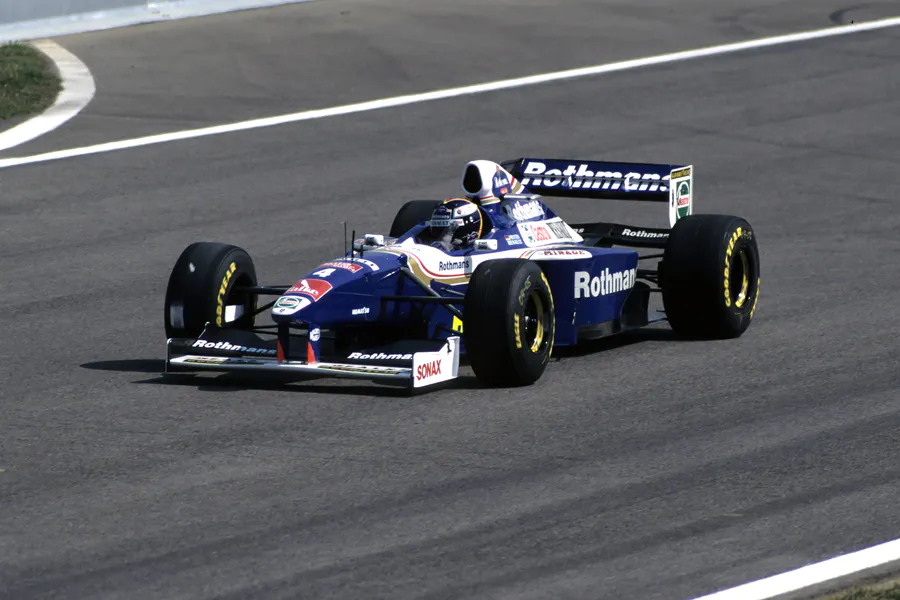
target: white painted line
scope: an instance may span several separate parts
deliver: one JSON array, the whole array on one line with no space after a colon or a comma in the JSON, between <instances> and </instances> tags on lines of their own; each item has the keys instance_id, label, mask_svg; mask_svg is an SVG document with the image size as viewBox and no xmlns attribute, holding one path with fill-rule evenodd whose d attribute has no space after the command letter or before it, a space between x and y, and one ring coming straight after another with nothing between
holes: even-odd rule
<instances>
[{"instance_id":1,"label":"white painted line","mask_svg":"<svg viewBox=\"0 0 900 600\"><path fill-rule=\"evenodd\" d=\"M281 125L303 121L358 113L444 99L585 77L742 51L887 28L900 25L900 16L871 22L831 27L823 29L770 37L599 65L473 85L382 99L335 107L307 111L216 126L137 138L22 157L0 160L0 168L5 168L134 148L151 145Z\"/></svg>"},{"instance_id":2,"label":"white painted line","mask_svg":"<svg viewBox=\"0 0 900 600\"><path fill-rule=\"evenodd\" d=\"M836 557L777 575L694 599L695 600L766 600L849 575L877 567L895 561L900 561L900 540L894 540L876 546Z\"/></svg>"},{"instance_id":3,"label":"white painted line","mask_svg":"<svg viewBox=\"0 0 900 600\"><path fill-rule=\"evenodd\" d=\"M95 93L95 83L88 67L75 56L50 40L42 40L31 44L46 55L54 62L62 80L62 90L53 105L42 113L0 134L0 151L8 149L32 140L59 127L79 113L91 100Z\"/></svg>"}]
</instances>

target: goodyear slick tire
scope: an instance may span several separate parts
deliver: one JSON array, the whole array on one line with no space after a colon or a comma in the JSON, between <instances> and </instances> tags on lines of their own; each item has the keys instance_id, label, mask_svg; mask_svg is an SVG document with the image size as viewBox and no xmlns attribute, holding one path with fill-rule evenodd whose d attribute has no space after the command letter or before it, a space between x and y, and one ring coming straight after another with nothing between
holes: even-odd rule
<instances>
[{"instance_id":1,"label":"goodyear slick tire","mask_svg":"<svg viewBox=\"0 0 900 600\"><path fill-rule=\"evenodd\" d=\"M404 204L399 210L392 223L389 234L390 237L400 237L422 221L430 220L433 210L441 201L429 200L413 200Z\"/></svg>"},{"instance_id":2,"label":"goodyear slick tire","mask_svg":"<svg viewBox=\"0 0 900 600\"><path fill-rule=\"evenodd\" d=\"M550 357L555 333L555 316L552 294L545 275L536 263L520 259L499 259L485 262L477 267L470 280L464 302L463 321L463 333L468 359L478 379L489 386L520 386L532 384L542 376Z\"/></svg>"},{"instance_id":3,"label":"goodyear slick tire","mask_svg":"<svg viewBox=\"0 0 900 600\"><path fill-rule=\"evenodd\" d=\"M756 237L749 222L736 216L703 214L688 216L677 221L669 236L660 268L660 279L664 307L671 326L676 333L685 337L699 339L734 338L739 336L747 329L755 313L760 287L760 263Z\"/></svg>"},{"instance_id":4,"label":"goodyear slick tire","mask_svg":"<svg viewBox=\"0 0 900 600\"><path fill-rule=\"evenodd\" d=\"M257 283L255 268L251 258L243 249L232 245L210 242L197 242L188 246L179 257L169 277L165 300L165 331L168 338L196 338L201 334L207 323L220 327L252 327L254 322L253 312L256 306L256 296L248 294L235 294L234 289L237 284L254 287ZM225 322L225 305L243 305L244 312L242 317L232 322Z\"/></svg>"}]
</instances>

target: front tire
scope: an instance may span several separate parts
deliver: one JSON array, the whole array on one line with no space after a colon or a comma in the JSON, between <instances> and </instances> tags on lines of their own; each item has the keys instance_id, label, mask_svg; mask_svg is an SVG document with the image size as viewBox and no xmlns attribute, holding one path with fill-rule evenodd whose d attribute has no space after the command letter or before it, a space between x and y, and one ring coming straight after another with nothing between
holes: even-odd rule
<instances>
[{"instance_id":1,"label":"front tire","mask_svg":"<svg viewBox=\"0 0 900 600\"><path fill-rule=\"evenodd\" d=\"M165 330L168 338L196 338L202 333L208 323L215 327L253 327L256 304L256 295L237 291L236 287L257 286L255 267L251 258L243 249L231 245L209 242L197 242L188 246L179 257L170 275L165 298Z\"/></svg>"},{"instance_id":2,"label":"front tire","mask_svg":"<svg viewBox=\"0 0 900 600\"><path fill-rule=\"evenodd\" d=\"M660 280L665 311L671 326L677 334L690 338L709 339L736 338L746 330L753 318L758 300L760 281L760 263L756 237L749 222L736 216L702 214L687 216L677 221L669 236L660 268Z\"/></svg>"},{"instance_id":3,"label":"front tire","mask_svg":"<svg viewBox=\"0 0 900 600\"><path fill-rule=\"evenodd\" d=\"M464 339L468 358L478 380L490 386L516 386L531 385L541 377L550 358L555 332L555 314L552 294L545 275L535 262L519 259L499 259L485 262L477 267L470 280L464 302L463 323Z\"/></svg>"}]
</instances>

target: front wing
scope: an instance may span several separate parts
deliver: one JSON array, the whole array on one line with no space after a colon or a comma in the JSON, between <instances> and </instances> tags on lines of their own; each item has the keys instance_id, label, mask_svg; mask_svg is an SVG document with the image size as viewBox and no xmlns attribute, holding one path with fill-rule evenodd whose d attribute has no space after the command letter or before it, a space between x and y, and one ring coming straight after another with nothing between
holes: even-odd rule
<instances>
[{"instance_id":1,"label":"front wing","mask_svg":"<svg viewBox=\"0 0 900 600\"><path fill-rule=\"evenodd\" d=\"M460 357L460 339L457 335L435 342L432 349L422 349L421 344L417 344L417 350L406 353L400 351L390 355L390 365L372 363L387 356L383 353L361 354L373 361L357 360L350 362L304 361L291 358L280 359L276 357L248 355L232 350L235 345L225 345L225 351L217 352L222 346L220 337L216 337L217 343L205 340L202 336L198 340L168 339L167 346L166 372L203 371L230 372L261 372L343 378L364 379L390 385L412 388L420 388L452 380L458 377ZM203 353L183 352L179 350L199 348ZM253 351L266 352L266 348L249 348Z\"/></svg>"}]
</instances>

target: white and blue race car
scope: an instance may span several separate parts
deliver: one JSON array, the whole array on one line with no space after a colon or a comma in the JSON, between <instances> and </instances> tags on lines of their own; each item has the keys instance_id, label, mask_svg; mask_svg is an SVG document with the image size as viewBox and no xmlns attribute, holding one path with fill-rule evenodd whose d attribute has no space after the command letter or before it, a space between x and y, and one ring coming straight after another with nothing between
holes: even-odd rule
<instances>
[{"instance_id":1,"label":"white and blue race car","mask_svg":"<svg viewBox=\"0 0 900 600\"><path fill-rule=\"evenodd\" d=\"M406 203L397 213L388 235L366 234L343 256L324 262L290 286L259 286L251 257L237 246L207 242L193 243L183 251L170 275L165 302L168 371L202 370L278 372L361 378L418 389L457 378L462 357L482 383L491 386L530 385L541 377L554 349L667 320L676 333L690 338L725 338L741 336L753 318L759 294L759 255L753 230L747 220L732 216L693 213L693 166L524 158L500 163L476 159L465 166L462 177L463 196L444 201L416 200ZM568 224L541 200L545 196L667 202L671 229L659 229L608 223ZM652 292L662 293L664 314L648 310ZM272 323L257 324L258 317L268 311ZM266 295L276 299L259 307L258 299ZM639 249L658 249L657 253L641 254Z\"/></svg>"}]
</instances>

